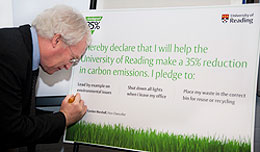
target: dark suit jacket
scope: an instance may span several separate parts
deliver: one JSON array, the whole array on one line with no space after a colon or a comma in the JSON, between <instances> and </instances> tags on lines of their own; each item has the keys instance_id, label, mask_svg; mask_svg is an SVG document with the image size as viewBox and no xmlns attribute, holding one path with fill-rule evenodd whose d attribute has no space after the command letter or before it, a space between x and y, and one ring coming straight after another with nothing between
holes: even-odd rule
<instances>
[{"instance_id":1,"label":"dark suit jacket","mask_svg":"<svg viewBox=\"0 0 260 152\"><path fill-rule=\"evenodd\" d=\"M49 114L37 116L29 116L30 112L32 89L32 42L30 29L30 25L25 25L18 28L10 28L0 29L0 141L1 148L11 148L40 143L47 143L58 142L64 132L65 126L65 116L60 112L53 114Z\"/></svg>"}]
</instances>

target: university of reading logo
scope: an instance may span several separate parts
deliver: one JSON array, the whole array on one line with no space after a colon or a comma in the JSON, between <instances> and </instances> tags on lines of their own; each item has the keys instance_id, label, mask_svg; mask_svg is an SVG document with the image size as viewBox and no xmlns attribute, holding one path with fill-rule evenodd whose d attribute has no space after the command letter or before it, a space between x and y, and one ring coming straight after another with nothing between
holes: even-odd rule
<instances>
[{"instance_id":1,"label":"university of reading logo","mask_svg":"<svg viewBox=\"0 0 260 152\"><path fill-rule=\"evenodd\" d=\"M241 14L223 14L221 15L221 19L222 23L238 24L244 23L245 24L253 24L254 18L254 13L249 13L251 14L245 13Z\"/></svg>"},{"instance_id":2,"label":"university of reading logo","mask_svg":"<svg viewBox=\"0 0 260 152\"><path fill-rule=\"evenodd\" d=\"M99 25L103 17L104 16L88 16L90 17L86 17L87 22L89 27L91 31L91 34L93 34L95 30L99 30L100 29L100 25Z\"/></svg>"},{"instance_id":3,"label":"university of reading logo","mask_svg":"<svg viewBox=\"0 0 260 152\"><path fill-rule=\"evenodd\" d=\"M227 23L229 19L229 14L222 14L222 21L223 23Z\"/></svg>"}]
</instances>

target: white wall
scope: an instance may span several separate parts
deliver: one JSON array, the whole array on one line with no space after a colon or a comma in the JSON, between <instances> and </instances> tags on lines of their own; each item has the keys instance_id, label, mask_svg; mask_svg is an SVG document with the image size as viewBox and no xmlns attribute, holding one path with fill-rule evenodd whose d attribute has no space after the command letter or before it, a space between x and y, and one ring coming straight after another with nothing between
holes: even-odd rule
<instances>
[{"instance_id":1,"label":"white wall","mask_svg":"<svg viewBox=\"0 0 260 152\"><path fill-rule=\"evenodd\" d=\"M12 0L0 0L0 28L3 27L9 27L13 25L13 21L12 6Z\"/></svg>"},{"instance_id":2,"label":"white wall","mask_svg":"<svg viewBox=\"0 0 260 152\"><path fill-rule=\"evenodd\" d=\"M30 24L37 14L41 12L47 8L49 8L57 4L65 4L73 7L80 11L85 11L89 9L89 4L90 0L12 0L13 2L13 22L15 26L16 26L27 23Z\"/></svg>"},{"instance_id":3,"label":"white wall","mask_svg":"<svg viewBox=\"0 0 260 152\"><path fill-rule=\"evenodd\" d=\"M242 1L244 0L97 0L97 9L109 9L128 8L142 8L161 7L168 7L187 6L200 6L219 5L223 5L238 4L242 4Z\"/></svg>"}]
</instances>

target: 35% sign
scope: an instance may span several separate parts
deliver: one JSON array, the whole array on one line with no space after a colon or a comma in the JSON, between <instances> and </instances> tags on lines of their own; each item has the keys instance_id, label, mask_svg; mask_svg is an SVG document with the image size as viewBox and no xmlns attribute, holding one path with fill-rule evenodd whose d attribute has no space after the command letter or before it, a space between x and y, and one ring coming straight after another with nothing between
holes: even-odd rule
<instances>
[{"instance_id":1,"label":"35% sign","mask_svg":"<svg viewBox=\"0 0 260 152\"><path fill-rule=\"evenodd\" d=\"M185 66L196 66L200 67L201 65L201 58L188 57L190 58L186 58L186 62Z\"/></svg>"},{"instance_id":2,"label":"35% sign","mask_svg":"<svg viewBox=\"0 0 260 152\"><path fill-rule=\"evenodd\" d=\"M97 21L88 21L88 25L91 30L96 29L100 29L99 23L101 22Z\"/></svg>"}]
</instances>

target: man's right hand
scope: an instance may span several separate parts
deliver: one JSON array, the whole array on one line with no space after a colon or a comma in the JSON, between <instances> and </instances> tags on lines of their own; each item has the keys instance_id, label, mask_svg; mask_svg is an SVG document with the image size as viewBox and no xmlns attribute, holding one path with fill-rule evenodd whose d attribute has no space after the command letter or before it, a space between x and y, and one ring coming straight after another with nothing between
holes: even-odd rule
<instances>
[{"instance_id":1,"label":"man's right hand","mask_svg":"<svg viewBox=\"0 0 260 152\"><path fill-rule=\"evenodd\" d=\"M61 112L65 115L66 121L66 126L68 126L75 123L81 119L85 114L87 110L87 106L85 105L83 100L81 100L81 97L79 93L77 93L75 97L75 101L71 103L68 102L68 100L74 95L67 95L62 102L60 109L60 113Z\"/></svg>"}]
</instances>

